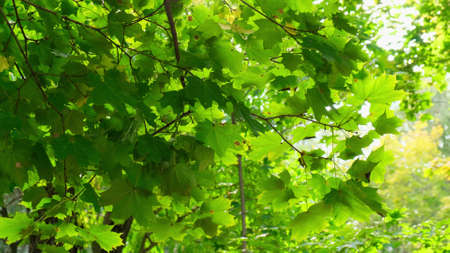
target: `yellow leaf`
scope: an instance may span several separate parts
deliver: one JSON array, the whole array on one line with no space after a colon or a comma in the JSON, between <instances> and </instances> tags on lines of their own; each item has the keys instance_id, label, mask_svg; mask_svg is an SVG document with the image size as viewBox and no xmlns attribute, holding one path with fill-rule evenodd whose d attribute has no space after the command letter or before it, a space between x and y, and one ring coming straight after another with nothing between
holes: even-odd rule
<instances>
[{"instance_id":1,"label":"yellow leaf","mask_svg":"<svg viewBox=\"0 0 450 253\"><path fill-rule=\"evenodd\" d=\"M2 72L7 69L9 68L9 66L7 58L3 56L0 56L0 72Z\"/></svg>"},{"instance_id":2,"label":"yellow leaf","mask_svg":"<svg viewBox=\"0 0 450 253\"><path fill-rule=\"evenodd\" d=\"M288 25L287 23L284 27L287 32L292 35L296 35L297 34L297 30L296 30L295 26L292 25L288 23Z\"/></svg>"}]
</instances>

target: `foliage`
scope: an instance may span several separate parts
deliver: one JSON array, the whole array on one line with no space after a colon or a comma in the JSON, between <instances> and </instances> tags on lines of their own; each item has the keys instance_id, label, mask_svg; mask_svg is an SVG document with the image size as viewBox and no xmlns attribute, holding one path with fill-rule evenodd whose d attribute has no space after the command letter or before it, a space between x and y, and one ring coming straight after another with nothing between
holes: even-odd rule
<instances>
[{"instance_id":1,"label":"foliage","mask_svg":"<svg viewBox=\"0 0 450 253\"><path fill-rule=\"evenodd\" d=\"M443 130L441 126L434 126L428 131L426 122L416 122L410 131L401 136L401 138L386 138L385 143L394 153L396 157L396 162L394 166L388 170L382 193L386 198L388 205L398 209L404 208L408 218L407 221L412 224L418 224L430 220L441 221L450 215L450 211L448 205L448 184L450 177L450 158L442 156L437 146L437 141L442 134Z\"/></svg>"},{"instance_id":2,"label":"foliage","mask_svg":"<svg viewBox=\"0 0 450 253\"><path fill-rule=\"evenodd\" d=\"M383 138L385 148L392 151L396 162L387 167L386 180L380 188L380 195L384 197L391 210L385 219L373 218L369 223L363 223L353 220L341 225L334 224L319 234L309 238L303 243L298 246L298 250L320 252L320 250L342 252L448 252L449 248L449 204L448 188L450 176L449 158L442 156L437 146L437 141L442 133L442 129L440 125L428 128L427 122L419 121L411 125L408 131L397 137L391 135Z\"/></svg>"},{"instance_id":3,"label":"foliage","mask_svg":"<svg viewBox=\"0 0 450 253\"><path fill-rule=\"evenodd\" d=\"M351 217L364 222L374 213L384 217L387 213L373 184L381 182L390 157L383 147L366 154L366 147L384 134L395 133L400 121L391 109L391 104L415 92L416 87L404 87L397 82L395 76L374 71L376 66L366 65L370 59L364 45L369 42L371 28L359 14L358 1L302 1L178 1L114 0L58 1L2 0L0 4L0 153L0 191L6 193L20 188L18 196L26 210L14 210L12 204L4 203L0 220L0 237L14 249L27 246L28 252L123 252L140 252L176 249L187 252L204 252L245 250L273 252L294 250L307 235L325 229L331 224L343 225ZM359 111L368 109L369 113L363 116ZM407 108L415 112L415 104Z\"/></svg>"},{"instance_id":4,"label":"foliage","mask_svg":"<svg viewBox=\"0 0 450 253\"><path fill-rule=\"evenodd\" d=\"M394 3L394 7L382 7L379 13L391 13L384 16L380 22L389 24L394 26L403 19L407 19L408 25L404 28L403 45L383 53L379 48L373 47L375 50L380 52L377 62L381 71L385 71L397 74L397 86L408 91L408 95L402 102L402 108L406 113L407 119L414 120L420 111L431 107L430 98L433 93L429 87L434 87L440 92L444 92L448 84L448 79L449 67L447 63L450 58L449 41L448 30L450 18L450 14L447 0L427 1L413 0L398 3ZM428 115L421 115L426 119ZM394 27L389 28L396 30Z\"/></svg>"},{"instance_id":5,"label":"foliage","mask_svg":"<svg viewBox=\"0 0 450 253\"><path fill-rule=\"evenodd\" d=\"M449 236L448 220L439 222L433 222L429 221L417 225L413 225L406 221L401 211L396 210L391 213L382 221L378 219L367 224L362 224L354 221L340 226L331 226L330 229L325 231L303 243L298 246L297 252L398 252L446 252L450 250L448 244Z\"/></svg>"}]
</instances>

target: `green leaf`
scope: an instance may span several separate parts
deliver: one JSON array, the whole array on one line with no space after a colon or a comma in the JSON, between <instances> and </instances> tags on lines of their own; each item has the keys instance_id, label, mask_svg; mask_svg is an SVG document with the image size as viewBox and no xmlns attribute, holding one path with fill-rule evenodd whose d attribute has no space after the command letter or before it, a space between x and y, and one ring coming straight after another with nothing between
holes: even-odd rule
<instances>
[{"instance_id":1,"label":"green leaf","mask_svg":"<svg viewBox=\"0 0 450 253\"><path fill-rule=\"evenodd\" d=\"M197 219L194 225L196 227L201 227L204 232L209 236L212 237L216 235L218 230L218 225L215 223L213 221L211 217L206 217L208 218Z\"/></svg>"},{"instance_id":2,"label":"green leaf","mask_svg":"<svg viewBox=\"0 0 450 253\"><path fill-rule=\"evenodd\" d=\"M331 190L329 186L328 187L327 182L324 177L318 174L312 174L311 180L310 178L307 182L307 183L311 190L316 193L316 194L319 200L320 199L327 194Z\"/></svg>"},{"instance_id":3,"label":"green leaf","mask_svg":"<svg viewBox=\"0 0 450 253\"><path fill-rule=\"evenodd\" d=\"M321 230L328 225L328 220L332 212L332 207L329 205L321 202L312 206L305 212L301 213L291 222L290 227L292 230L292 235L293 239L297 241L301 241L305 239L310 233L322 231Z\"/></svg>"},{"instance_id":4,"label":"green leaf","mask_svg":"<svg viewBox=\"0 0 450 253\"><path fill-rule=\"evenodd\" d=\"M260 133L264 132L268 129L263 125L251 115L250 109L246 107L243 103L237 102L234 100L232 100L234 107L234 113L235 119L240 120L244 120L248 127L253 133L253 134L257 136Z\"/></svg>"},{"instance_id":5,"label":"green leaf","mask_svg":"<svg viewBox=\"0 0 450 253\"><path fill-rule=\"evenodd\" d=\"M99 197L97 193L95 191L90 184L84 184L83 187L84 187L84 191L81 197L82 200L87 202L92 203L96 211L99 212L100 210Z\"/></svg>"},{"instance_id":6,"label":"green leaf","mask_svg":"<svg viewBox=\"0 0 450 253\"><path fill-rule=\"evenodd\" d=\"M271 161L276 159L283 155L283 153L289 150L290 148L288 144L282 141L281 137L277 133L273 132L268 132L263 135L254 138L250 138L249 141L252 148L249 157L252 160L259 161L266 157Z\"/></svg>"},{"instance_id":7,"label":"green leaf","mask_svg":"<svg viewBox=\"0 0 450 253\"><path fill-rule=\"evenodd\" d=\"M253 22L255 22L255 23L259 28L253 35L259 40L263 41L263 48L266 49L271 49L277 44L281 42L283 36L280 30L276 28L274 24L269 21L265 19L260 19Z\"/></svg>"},{"instance_id":8,"label":"green leaf","mask_svg":"<svg viewBox=\"0 0 450 253\"><path fill-rule=\"evenodd\" d=\"M67 15L68 16L72 14L76 14L77 13L77 9L75 5L72 1L68 0L63 0L61 3L61 10L63 15Z\"/></svg>"},{"instance_id":9,"label":"green leaf","mask_svg":"<svg viewBox=\"0 0 450 253\"><path fill-rule=\"evenodd\" d=\"M346 149L340 154L340 158L345 159L350 159L358 155L362 155L362 149L366 147L371 144L374 138L373 134L370 133L362 137L357 136L353 136L350 138L346 139L345 145Z\"/></svg>"},{"instance_id":10,"label":"green leaf","mask_svg":"<svg viewBox=\"0 0 450 253\"><path fill-rule=\"evenodd\" d=\"M29 229L33 224L33 219L29 218L26 213L17 212L15 216L11 218L0 217L0 238L7 239L7 243L10 244L20 240L25 235L25 231Z\"/></svg>"},{"instance_id":11,"label":"green leaf","mask_svg":"<svg viewBox=\"0 0 450 253\"><path fill-rule=\"evenodd\" d=\"M215 37L220 38L223 32L221 27L214 21L210 19L208 20L207 20L198 26L197 31L201 32L204 39L209 39Z\"/></svg>"},{"instance_id":12,"label":"green leaf","mask_svg":"<svg viewBox=\"0 0 450 253\"><path fill-rule=\"evenodd\" d=\"M376 132L377 132L381 135L389 133L393 134L398 133L396 129L400 126L402 125L402 120L401 120L395 116L388 118L386 112L385 112L375 121L374 125Z\"/></svg>"},{"instance_id":13,"label":"green leaf","mask_svg":"<svg viewBox=\"0 0 450 253\"><path fill-rule=\"evenodd\" d=\"M236 222L233 215L232 215L227 212L230 207L231 201L222 197L217 198L206 202L203 207L202 205L202 210L207 213L211 214L211 221L218 225L229 226L233 226Z\"/></svg>"},{"instance_id":14,"label":"green leaf","mask_svg":"<svg viewBox=\"0 0 450 253\"><path fill-rule=\"evenodd\" d=\"M383 146L372 152L368 158L368 161L374 162L378 163L374 169L372 171L370 177L370 182L372 182L380 184L384 182L384 175L386 171L386 166L393 162L394 158L391 152L385 151L384 146Z\"/></svg>"},{"instance_id":15,"label":"green leaf","mask_svg":"<svg viewBox=\"0 0 450 253\"><path fill-rule=\"evenodd\" d=\"M135 158L139 160L145 159L146 160L156 162L160 162L165 160L169 160L170 150L169 146L165 140L161 138L148 135L144 135L139 138L136 147L136 153Z\"/></svg>"},{"instance_id":16,"label":"green leaf","mask_svg":"<svg viewBox=\"0 0 450 253\"><path fill-rule=\"evenodd\" d=\"M68 252L62 247L60 247L49 245L38 245L39 249L43 251L41 252L52 253L64 253Z\"/></svg>"},{"instance_id":17,"label":"green leaf","mask_svg":"<svg viewBox=\"0 0 450 253\"><path fill-rule=\"evenodd\" d=\"M212 43L211 48L210 57L216 61L221 67L230 69L231 72L235 74L239 73L242 69L242 64L244 56L238 52L227 42L219 40Z\"/></svg>"},{"instance_id":18,"label":"green leaf","mask_svg":"<svg viewBox=\"0 0 450 253\"><path fill-rule=\"evenodd\" d=\"M322 84L318 83L314 88L310 89L307 90L306 97L309 104L313 110L314 115L317 120L321 120L322 116L322 115L326 115L329 113L326 109L327 106L333 107L332 106L333 103L330 97L330 91L328 87L324 84Z\"/></svg>"},{"instance_id":19,"label":"green leaf","mask_svg":"<svg viewBox=\"0 0 450 253\"><path fill-rule=\"evenodd\" d=\"M88 228L81 230L81 234L84 239L88 241L96 241L103 250L110 251L115 248L123 245L123 243L119 233L113 232L111 230L113 226L106 225L100 224L94 224Z\"/></svg>"},{"instance_id":20,"label":"green leaf","mask_svg":"<svg viewBox=\"0 0 450 253\"><path fill-rule=\"evenodd\" d=\"M272 84L274 88L279 89L293 88L297 87L297 86L300 81L299 77L293 75L289 75L290 76L278 76L271 82L271 86Z\"/></svg>"},{"instance_id":21,"label":"green leaf","mask_svg":"<svg viewBox=\"0 0 450 253\"><path fill-rule=\"evenodd\" d=\"M288 186L290 179L289 171L285 170L280 174L280 178L272 175L269 179L263 181L262 186L262 193L258 197L258 204L265 206L271 204L274 210L277 211L285 209L289 206L289 200L296 197L293 192Z\"/></svg>"},{"instance_id":22,"label":"green leaf","mask_svg":"<svg viewBox=\"0 0 450 253\"><path fill-rule=\"evenodd\" d=\"M152 221L153 217L152 207L154 203L150 198L146 196L144 191L137 188L133 187L130 183L123 179L118 179L114 181L113 180L111 188L101 194L100 201L101 205L113 205L113 209L112 216L114 218L126 219L132 216L142 225L148 225Z\"/></svg>"},{"instance_id":23,"label":"green leaf","mask_svg":"<svg viewBox=\"0 0 450 253\"><path fill-rule=\"evenodd\" d=\"M199 169L201 170L207 168L209 165L213 165L214 163L214 152L213 150L202 145L198 145L195 147L194 154L194 159L199 162Z\"/></svg>"},{"instance_id":24,"label":"green leaf","mask_svg":"<svg viewBox=\"0 0 450 253\"><path fill-rule=\"evenodd\" d=\"M298 69L301 63L302 63L302 59L300 55L298 55L290 53L283 53L282 56L282 64L288 69L292 72Z\"/></svg>"},{"instance_id":25,"label":"green leaf","mask_svg":"<svg viewBox=\"0 0 450 253\"><path fill-rule=\"evenodd\" d=\"M356 97L361 100L366 100L372 103L379 104L385 104L389 105L393 102L399 100L404 96L404 92L399 90L395 90L395 86L396 80L395 76L384 74L376 78L372 74L363 80L354 84L352 89Z\"/></svg>"},{"instance_id":26,"label":"green leaf","mask_svg":"<svg viewBox=\"0 0 450 253\"><path fill-rule=\"evenodd\" d=\"M230 124L218 125L214 125L208 121L204 121L197 126L196 129L197 134L196 135L197 139L201 141L212 148L216 152L219 157L223 157L227 151L229 149L237 142L241 141L240 131L239 127L235 125Z\"/></svg>"},{"instance_id":27,"label":"green leaf","mask_svg":"<svg viewBox=\"0 0 450 253\"><path fill-rule=\"evenodd\" d=\"M377 193L377 189L375 188L362 186L361 184L355 181L347 181L346 188L360 200L364 203L380 216L386 216L387 212L384 207L382 203L382 199Z\"/></svg>"},{"instance_id":28,"label":"green leaf","mask_svg":"<svg viewBox=\"0 0 450 253\"><path fill-rule=\"evenodd\" d=\"M32 157L35 163L36 168L41 179L46 179L50 181L52 181L51 180L53 176L54 168L49 159L46 151L44 147L41 143L38 143L34 145L33 150Z\"/></svg>"},{"instance_id":29,"label":"green leaf","mask_svg":"<svg viewBox=\"0 0 450 253\"><path fill-rule=\"evenodd\" d=\"M186 88L184 90L185 94L185 98L192 100L198 99L202 105L206 108L211 107L214 100L221 108L225 107L226 101L219 86L215 83L211 82L206 82L196 77L188 77L187 79L188 83Z\"/></svg>"},{"instance_id":30,"label":"green leaf","mask_svg":"<svg viewBox=\"0 0 450 253\"><path fill-rule=\"evenodd\" d=\"M296 10L300 12L313 12L315 9L314 5L312 0L287 0L287 3L290 8L294 10Z\"/></svg>"},{"instance_id":31,"label":"green leaf","mask_svg":"<svg viewBox=\"0 0 450 253\"><path fill-rule=\"evenodd\" d=\"M353 178L366 182L369 182L370 178L370 174L377 164L373 162L360 160L358 158L352 165L348 172L352 177Z\"/></svg>"},{"instance_id":32,"label":"green leaf","mask_svg":"<svg viewBox=\"0 0 450 253\"><path fill-rule=\"evenodd\" d=\"M362 201L350 191L346 187L346 183L340 185L340 190L332 189L325 197L325 203L334 206L332 217L336 220L338 224L343 224L347 219L351 217L358 220L363 221L368 221L373 211Z\"/></svg>"},{"instance_id":33,"label":"green leaf","mask_svg":"<svg viewBox=\"0 0 450 253\"><path fill-rule=\"evenodd\" d=\"M72 237L77 237L79 234L80 228L70 223L63 223L58 226L56 236L55 234L55 239L59 240L60 239L65 237L74 238Z\"/></svg>"},{"instance_id":34,"label":"green leaf","mask_svg":"<svg viewBox=\"0 0 450 253\"><path fill-rule=\"evenodd\" d=\"M183 92L177 91L171 91L164 93L163 97L160 100L161 105L164 107L171 106L174 113L179 114L183 112L184 110L184 105L185 101L184 100L184 96Z\"/></svg>"}]
</instances>

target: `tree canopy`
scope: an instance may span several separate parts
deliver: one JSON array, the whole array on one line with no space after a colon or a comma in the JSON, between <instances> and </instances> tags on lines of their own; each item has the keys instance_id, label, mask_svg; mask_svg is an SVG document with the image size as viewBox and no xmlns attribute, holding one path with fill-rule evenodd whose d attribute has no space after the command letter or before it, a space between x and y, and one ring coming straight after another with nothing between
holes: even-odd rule
<instances>
[{"instance_id":1,"label":"tree canopy","mask_svg":"<svg viewBox=\"0 0 450 253\"><path fill-rule=\"evenodd\" d=\"M404 110L412 117L426 106L416 102L418 86L408 85L394 74L399 70L381 64L385 53L374 44L374 26L362 9L361 1L229 0L220 1L196 0L189 1L159 0L0 0L0 192L7 194L1 210L0 235L13 251L26 246L29 252L157 252L165 248L187 252L244 251L294 251L309 234L322 231L328 226L343 224L350 218L366 221L372 214L385 216L387 211L376 188L384 179L385 166L392 161L392 155L382 146L369 151L375 141L385 134L395 133L403 121L394 115L392 104L402 102Z\"/></svg>"}]
</instances>

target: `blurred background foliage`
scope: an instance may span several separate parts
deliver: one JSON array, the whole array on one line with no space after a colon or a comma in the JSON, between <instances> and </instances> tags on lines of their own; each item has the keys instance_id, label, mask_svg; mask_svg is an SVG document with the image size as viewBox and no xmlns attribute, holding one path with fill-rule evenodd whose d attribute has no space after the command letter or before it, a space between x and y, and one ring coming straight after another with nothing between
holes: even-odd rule
<instances>
[{"instance_id":1,"label":"blurred background foliage","mask_svg":"<svg viewBox=\"0 0 450 253\"><path fill-rule=\"evenodd\" d=\"M371 66L373 70L397 75L398 85L409 90L408 98L403 101L400 107L404 113L400 113L405 120L400 136L389 135L380 140L394 156L395 160L387 169L384 182L380 187L380 192L391 212L386 218L374 217L368 224L352 220L341 226L331 226L328 230L310 238L299 247L304 252L450 252L449 240L450 236L450 159L449 126L450 120L448 84L450 80L449 65L450 40L448 35L450 15L449 0L435 0L431 1L410 0L406 1L365 1L366 17L377 28L370 30L378 34L378 38L367 43L369 51L373 52L373 60Z\"/></svg>"},{"instance_id":2,"label":"blurred background foliage","mask_svg":"<svg viewBox=\"0 0 450 253\"><path fill-rule=\"evenodd\" d=\"M348 252L449 252L450 231L448 227L450 214L450 159L448 155L448 146L444 145L445 135L444 129L448 129L448 122L441 122L438 118L448 114L448 110L438 110L433 106L429 111L436 120L408 122L404 124L402 134L397 136L391 135L387 136L382 140L386 150L390 150L395 158L395 162L388 166L385 176L385 181L380 187L380 193L384 198L391 211L386 218L373 217L372 222L362 223L355 221L350 221L341 226L331 226L328 231L322 233L318 236L311 237L300 248L305 252ZM442 93L435 96L441 97Z\"/></svg>"}]
</instances>

